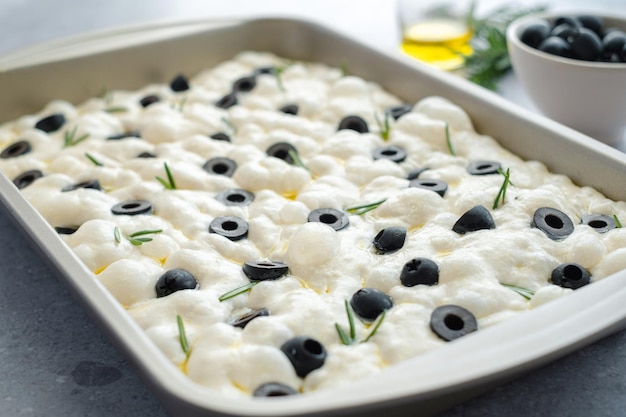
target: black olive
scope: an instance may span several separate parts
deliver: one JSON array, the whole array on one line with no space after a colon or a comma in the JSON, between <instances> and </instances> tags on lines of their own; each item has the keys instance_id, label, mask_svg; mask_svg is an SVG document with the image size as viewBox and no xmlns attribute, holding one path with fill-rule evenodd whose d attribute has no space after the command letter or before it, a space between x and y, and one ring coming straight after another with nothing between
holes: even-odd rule
<instances>
[{"instance_id":1,"label":"black olive","mask_svg":"<svg viewBox=\"0 0 626 417\"><path fill-rule=\"evenodd\" d=\"M439 278L439 268L436 262L427 258L419 257L409 260L404 266L401 272L400 280L403 285L407 287L411 287L417 285L426 285L430 286L438 284Z\"/></svg>"},{"instance_id":2,"label":"black olive","mask_svg":"<svg viewBox=\"0 0 626 417\"><path fill-rule=\"evenodd\" d=\"M246 206L250 204L254 199L254 194L246 190L240 189L228 189L223 191L216 195L216 199L226 206Z\"/></svg>"},{"instance_id":3,"label":"black olive","mask_svg":"<svg viewBox=\"0 0 626 417\"><path fill-rule=\"evenodd\" d=\"M576 263L565 263L556 267L552 272L550 280L553 284L566 288L573 289L577 289L591 282L591 276L589 272L580 265Z\"/></svg>"},{"instance_id":4,"label":"black olive","mask_svg":"<svg viewBox=\"0 0 626 417\"><path fill-rule=\"evenodd\" d=\"M298 336L289 340L282 345L280 349L285 354L292 364L296 373L299 377L303 378L311 372L323 366L327 355L325 348L319 341L307 336Z\"/></svg>"},{"instance_id":5,"label":"black olive","mask_svg":"<svg viewBox=\"0 0 626 417\"><path fill-rule=\"evenodd\" d=\"M231 142L231 140L229 136L225 133L221 132L219 132L210 136L210 138L216 140L220 141Z\"/></svg>"},{"instance_id":6,"label":"black olive","mask_svg":"<svg viewBox=\"0 0 626 417\"><path fill-rule=\"evenodd\" d=\"M293 115L297 115L299 110L299 106L296 104L288 104L283 106L278 110L281 112L287 114Z\"/></svg>"},{"instance_id":7,"label":"black olive","mask_svg":"<svg viewBox=\"0 0 626 417\"><path fill-rule=\"evenodd\" d=\"M269 311L265 308L261 308L259 309L253 310L238 317L233 320L230 324L234 327L245 328L246 325L256 318L270 315Z\"/></svg>"},{"instance_id":8,"label":"black olive","mask_svg":"<svg viewBox=\"0 0 626 417\"><path fill-rule=\"evenodd\" d=\"M35 181L43 176L42 172L38 170L29 170L22 173L13 179L13 183L17 186L18 189L22 189L30 185Z\"/></svg>"},{"instance_id":9,"label":"black olive","mask_svg":"<svg viewBox=\"0 0 626 417\"><path fill-rule=\"evenodd\" d=\"M378 253L383 254L396 251L403 247L406 239L407 229L403 227L393 227L393 226L381 230L374 238L373 243Z\"/></svg>"},{"instance_id":10,"label":"black olive","mask_svg":"<svg viewBox=\"0 0 626 417\"><path fill-rule=\"evenodd\" d=\"M159 97L155 95L149 95L144 97L139 101L141 106L145 108L146 107L150 106L150 105L160 101Z\"/></svg>"},{"instance_id":11,"label":"black olive","mask_svg":"<svg viewBox=\"0 0 626 417\"><path fill-rule=\"evenodd\" d=\"M308 222L318 222L323 223L331 227L337 231L341 230L349 226L349 217L343 212L339 210L331 208L319 208L311 211L308 216Z\"/></svg>"},{"instance_id":12,"label":"black olive","mask_svg":"<svg viewBox=\"0 0 626 417\"><path fill-rule=\"evenodd\" d=\"M101 186L98 180L94 179L95 180L88 180L73 184L67 186L61 189L62 192L67 192L75 190L82 188L98 190L101 190Z\"/></svg>"},{"instance_id":13,"label":"black olive","mask_svg":"<svg viewBox=\"0 0 626 417\"><path fill-rule=\"evenodd\" d=\"M619 30L615 30L606 34L602 40L603 46L603 52L610 54L619 54L626 44L626 32Z\"/></svg>"},{"instance_id":14,"label":"black olive","mask_svg":"<svg viewBox=\"0 0 626 417\"><path fill-rule=\"evenodd\" d=\"M571 16L561 16L557 18L556 18L554 22L555 26L564 24L577 28L582 27L582 25L580 21L576 18Z\"/></svg>"},{"instance_id":15,"label":"black olive","mask_svg":"<svg viewBox=\"0 0 626 417\"><path fill-rule=\"evenodd\" d=\"M297 153L296 148L292 145L286 142L279 142L272 145L266 150L266 155L274 157L281 159L289 164L293 164L294 160L290 154L292 152Z\"/></svg>"},{"instance_id":16,"label":"black olive","mask_svg":"<svg viewBox=\"0 0 626 417\"><path fill-rule=\"evenodd\" d=\"M164 297L180 290L191 289L195 289L199 288L199 284L193 275L189 272L183 269L172 269L167 271L158 278L155 287L157 298Z\"/></svg>"},{"instance_id":17,"label":"black olive","mask_svg":"<svg viewBox=\"0 0 626 417\"><path fill-rule=\"evenodd\" d=\"M277 261L247 261L242 268L245 275L252 281L256 281L275 280L285 275L289 272L288 265Z\"/></svg>"},{"instance_id":18,"label":"black olive","mask_svg":"<svg viewBox=\"0 0 626 417\"><path fill-rule=\"evenodd\" d=\"M409 105L396 105L398 106L393 106L387 109L385 113L389 115L395 120L397 120L404 115L411 112L413 106Z\"/></svg>"},{"instance_id":19,"label":"black olive","mask_svg":"<svg viewBox=\"0 0 626 417\"><path fill-rule=\"evenodd\" d=\"M257 75L265 74L268 75L274 75L276 72L276 67L270 66L268 67L261 67L254 70L254 74Z\"/></svg>"},{"instance_id":20,"label":"black olive","mask_svg":"<svg viewBox=\"0 0 626 417\"><path fill-rule=\"evenodd\" d=\"M532 226L537 228L546 234L551 240L562 240L574 232L574 225L570 218L564 213L556 209L547 207L543 207L536 210L533 216Z\"/></svg>"},{"instance_id":21,"label":"black olive","mask_svg":"<svg viewBox=\"0 0 626 417\"><path fill-rule=\"evenodd\" d=\"M115 134L107 137L107 140L119 140L127 138L140 138L141 136L139 132L134 131L132 132L126 132L118 134Z\"/></svg>"},{"instance_id":22,"label":"black olive","mask_svg":"<svg viewBox=\"0 0 626 417\"><path fill-rule=\"evenodd\" d=\"M354 115L350 115L343 118L340 122L337 130L341 130L346 129L353 130L359 133L365 133L370 132L366 121L362 118L358 116Z\"/></svg>"},{"instance_id":23,"label":"black olive","mask_svg":"<svg viewBox=\"0 0 626 417\"><path fill-rule=\"evenodd\" d=\"M20 140L6 147L0 154L0 158L6 159L15 157L29 153L32 149L30 143L24 140Z\"/></svg>"},{"instance_id":24,"label":"black olive","mask_svg":"<svg viewBox=\"0 0 626 417\"><path fill-rule=\"evenodd\" d=\"M221 217L217 217L209 224L209 232L218 234L227 238L230 240L235 241L246 238L248 233L249 227L247 222L242 218L234 216L225 216Z\"/></svg>"},{"instance_id":25,"label":"black olive","mask_svg":"<svg viewBox=\"0 0 626 417\"><path fill-rule=\"evenodd\" d=\"M575 57L583 60L594 61L598 59L602 51L602 42L599 36L593 31L584 27L579 29L578 35L573 38L571 42L571 50Z\"/></svg>"},{"instance_id":26,"label":"black olive","mask_svg":"<svg viewBox=\"0 0 626 417\"><path fill-rule=\"evenodd\" d=\"M156 158L156 155L152 153L148 152L143 152L136 156L139 158Z\"/></svg>"},{"instance_id":27,"label":"black olive","mask_svg":"<svg viewBox=\"0 0 626 417\"><path fill-rule=\"evenodd\" d=\"M539 19L534 21L525 27L520 34L520 41L536 49L548 36L551 28L549 23L543 19Z\"/></svg>"},{"instance_id":28,"label":"black olive","mask_svg":"<svg viewBox=\"0 0 626 417\"><path fill-rule=\"evenodd\" d=\"M122 202L115 205L111 208L112 213L116 215L129 215L152 214L152 205L149 201L143 200L129 200Z\"/></svg>"},{"instance_id":29,"label":"black olive","mask_svg":"<svg viewBox=\"0 0 626 417\"><path fill-rule=\"evenodd\" d=\"M188 90L190 87L188 82L185 76L181 74L179 74L172 80L170 84L170 88L175 92L180 92Z\"/></svg>"},{"instance_id":30,"label":"black olive","mask_svg":"<svg viewBox=\"0 0 626 417\"><path fill-rule=\"evenodd\" d=\"M353 294L349 302L352 309L359 317L367 321L374 321L383 311L391 309L393 306L393 301L386 293L374 288L362 288Z\"/></svg>"},{"instance_id":31,"label":"black olive","mask_svg":"<svg viewBox=\"0 0 626 417\"><path fill-rule=\"evenodd\" d=\"M78 229L78 227L74 226L67 226L63 227L56 227L54 228L57 233L60 234L69 235L75 233Z\"/></svg>"},{"instance_id":32,"label":"black olive","mask_svg":"<svg viewBox=\"0 0 626 417\"><path fill-rule=\"evenodd\" d=\"M269 382L261 385L253 391L253 397L273 397L293 395L298 394L298 391L291 387L285 384L277 382Z\"/></svg>"},{"instance_id":33,"label":"black olive","mask_svg":"<svg viewBox=\"0 0 626 417\"><path fill-rule=\"evenodd\" d=\"M239 103L236 94L234 93L229 93L224 96L218 100L215 104L218 107L223 109L227 109Z\"/></svg>"},{"instance_id":34,"label":"black olive","mask_svg":"<svg viewBox=\"0 0 626 417\"><path fill-rule=\"evenodd\" d=\"M574 27L568 24L564 23L554 27L551 32L549 36L556 36L561 38L568 42L575 36L578 34L578 27Z\"/></svg>"},{"instance_id":35,"label":"black olive","mask_svg":"<svg viewBox=\"0 0 626 417\"><path fill-rule=\"evenodd\" d=\"M232 90L234 93L243 92L248 92L252 90L256 85L256 78L253 76L246 76L248 77L243 77L236 80L233 84Z\"/></svg>"},{"instance_id":36,"label":"black olive","mask_svg":"<svg viewBox=\"0 0 626 417\"><path fill-rule=\"evenodd\" d=\"M597 16L593 15L580 15L575 18L583 27L588 29L592 31L600 37L604 35L603 30L604 24L603 19Z\"/></svg>"},{"instance_id":37,"label":"black olive","mask_svg":"<svg viewBox=\"0 0 626 417\"><path fill-rule=\"evenodd\" d=\"M450 341L459 338L477 330L478 326L476 318L471 312L464 308L456 305L444 305L437 308L432 312L430 322L430 327L433 332L442 339L446 341Z\"/></svg>"},{"instance_id":38,"label":"black olive","mask_svg":"<svg viewBox=\"0 0 626 417\"><path fill-rule=\"evenodd\" d=\"M538 49L546 53L558 56L569 58L573 57L573 53L571 49L571 44L562 38L557 36L551 36L546 39L539 45Z\"/></svg>"},{"instance_id":39,"label":"black olive","mask_svg":"<svg viewBox=\"0 0 626 417\"><path fill-rule=\"evenodd\" d=\"M467 172L472 175L483 175L496 174L501 168L501 163L494 161L482 160L479 161L475 161L470 163L467 168Z\"/></svg>"},{"instance_id":40,"label":"black olive","mask_svg":"<svg viewBox=\"0 0 626 417\"><path fill-rule=\"evenodd\" d=\"M615 220L612 216L604 215L586 215L582 217L582 224L585 224L593 228L596 232L601 233L605 233L612 229L617 227Z\"/></svg>"},{"instance_id":41,"label":"black olive","mask_svg":"<svg viewBox=\"0 0 626 417\"><path fill-rule=\"evenodd\" d=\"M410 181L413 180L417 179L422 173L429 169L430 168L423 167L425 168L415 168L408 172L406 179Z\"/></svg>"},{"instance_id":42,"label":"black olive","mask_svg":"<svg viewBox=\"0 0 626 417\"><path fill-rule=\"evenodd\" d=\"M465 212L457 221L453 226L452 230L457 233L462 234L475 231L487 229L495 229L496 227L495 223L489 211L483 205L478 205Z\"/></svg>"},{"instance_id":43,"label":"black olive","mask_svg":"<svg viewBox=\"0 0 626 417\"><path fill-rule=\"evenodd\" d=\"M232 176L237 168L237 164L234 160L224 157L217 157L209 159L203 166L203 169L208 173L232 177Z\"/></svg>"},{"instance_id":44,"label":"black olive","mask_svg":"<svg viewBox=\"0 0 626 417\"><path fill-rule=\"evenodd\" d=\"M379 147L374 149L372 153L373 160L386 159L398 163L402 162L406 159L407 155L406 151L402 148L394 145Z\"/></svg>"},{"instance_id":45,"label":"black olive","mask_svg":"<svg viewBox=\"0 0 626 417\"><path fill-rule=\"evenodd\" d=\"M58 114L53 114L42 119L37 122L34 127L47 133L53 132L61 128L65 124L66 120L64 115L60 113L56 113Z\"/></svg>"},{"instance_id":46,"label":"black olive","mask_svg":"<svg viewBox=\"0 0 626 417\"><path fill-rule=\"evenodd\" d=\"M448 188L447 183L441 180L431 179L414 179L409 182L409 186L412 187L421 188L433 191L440 195L442 197L444 196Z\"/></svg>"}]
</instances>

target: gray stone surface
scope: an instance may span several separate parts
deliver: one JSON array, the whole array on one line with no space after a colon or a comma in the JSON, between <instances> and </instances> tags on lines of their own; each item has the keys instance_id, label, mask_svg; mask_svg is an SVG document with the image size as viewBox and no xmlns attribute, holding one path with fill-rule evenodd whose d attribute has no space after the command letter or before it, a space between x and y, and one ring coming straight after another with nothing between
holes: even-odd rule
<instances>
[{"instance_id":1,"label":"gray stone surface","mask_svg":"<svg viewBox=\"0 0 626 417\"><path fill-rule=\"evenodd\" d=\"M9 220L3 212L0 221L0 417L22 416L165 417L167 413L133 370L103 335ZM459 405L444 413L442 417L540 416L603 417L626 415L626 332L620 332L509 383L500 386L480 397ZM228 2L159 0L112 0L105 2L90 0L1 0L0 5L0 54L49 39L113 25L181 17L241 15L243 9L260 14L271 14L286 10L300 15L329 13L330 7L348 8L348 2L318 0L313 6L292 6L297 2L275 1L258 2L242 1L237 8ZM389 27L388 16L380 14L374 7L385 1L364 1L365 15ZM605 0L599 3L625 8L622 0ZM354 33L365 33L369 26L354 27ZM377 39L384 45L385 32Z\"/></svg>"}]
</instances>

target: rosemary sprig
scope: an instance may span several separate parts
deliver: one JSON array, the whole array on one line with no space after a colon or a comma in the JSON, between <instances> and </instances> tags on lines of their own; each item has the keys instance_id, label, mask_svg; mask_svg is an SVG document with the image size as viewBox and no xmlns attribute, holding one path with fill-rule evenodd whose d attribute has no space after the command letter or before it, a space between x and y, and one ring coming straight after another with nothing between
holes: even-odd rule
<instances>
[{"instance_id":1,"label":"rosemary sprig","mask_svg":"<svg viewBox=\"0 0 626 417\"><path fill-rule=\"evenodd\" d=\"M81 142L85 140L89 137L89 133L86 133L77 138L76 139L77 127L76 125L70 132L70 130L66 130L64 134L64 147L68 147L76 145Z\"/></svg>"},{"instance_id":2,"label":"rosemary sprig","mask_svg":"<svg viewBox=\"0 0 626 417\"><path fill-rule=\"evenodd\" d=\"M227 118L226 117L222 117L221 120L232 132L232 133L236 133L237 130L233 123Z\"/></svg>"},{"instance_id":3,"label":"rosemary sprig","mask_svg":"<svg viewBox=\"0 0 626 417\"><path fill-rule=\"evenodd\" d=\"M167 180L164 179L158 176L156 178L165 188L169 190L173 190L177 188L172 174L167 163L164 163L164 168L166 173L167 179Z\"/></svg>"},{"instance_id":4,"label":"rosemary sprig","mask_svg":"<svg viewBox=\"0 0 626 417\"><path fill-rule=\"evenodd\" d=\"M221 302L225 301L231 298L233 298L239 295L250 291L253 287L259 283L259 281L253 281L241 286L236 288L221 295L218 299Z\"/></svg>"},{"instance_id":5,"label":"rosemary sprig","mask_svg":"<svg viewBox=\"0 0 626 417\"><path fill-rule=\"evenodd\" d=\"M291 158L293 161L294 165L302 168L308 170L308 168L301 159L297 151L290 150L289 149L288 154Z\"/></svg>"},{"instance_id":6,"label":"rosemary sprig","mask_svg":"<svg viewBox=\"0 0 626 417\"><path fill-rule=\"evenodd\" d=\"M341 72L343 77L345 77L350 74L349 73L347 64L345 61L341 63L341 68L340 66Z\"/></svg>"},{"instance_id":7,"label":"rosemary sprig","mask_svg":"<svg viewBox=\"0 0 626 417\"><path fill-rule=\"evenodd\" d=\"M456 153L453 147L451 140L449 125L448 123L445 123L445 134L446 144L450 154L453 156L456 156Z\"/></svg>"},{"instance_id":8,"label":"rosemary sprig","mask_svg":"<svg viewBox=\"0 0 626 417\"><path fill-rule=\"evenodd\" d=\"M380 119L377 113L374 114L376 122L378 126L379 130L379 134L384 141L387 141L389 138L390 132L389 113L385 112L383 121Z\"/></svg>"},{"instance_id":9,"label":"rosemary sprig","mask_svg":"<svg viewBox=\"0 0 626 417\"><path fill-rule=\"evenodd\" d=\"M535 292L529 289L509 284L501 283L499 283L503 286L512 290L516 292L520 295L528 300L529 300L534 296Z\"/></svg>"},{"instance_id":10,"label":"rosemary sprig","mask_svg":"<svg viewBox=\"0 0 626 417\"><path fill-rule=\"evenodd\" d=\"M372 329L366 338L361 341L361 343L365 343L369 341L376 333L380 327L386 315L387 310L383 310L376 322L372 328Z\"/></svg>"},{"instance_id":11,"label":"rosemary sprig","mask_svg":"<svg viewBox=\"0 0 626 417\"><path fill-rule=\"evenodd\" d=\"M512 21L522 16L546 10L546 6L537 6L525 8L518 5L505 5L495 10L486 17L481 19L474 16L473 10L470 11L468 18L473 35L471 42L473 51L468 55L464 55L464 64L465 76L471 81L486 88L493 90L497 89L497 84L501 77L505 75L511 67L506 38L506 29Z\"/></svg>"},{"instance_id":12,"label":"rosemary sprig","mask_svg":"<svg viewBox=\"0 0 626 417\"><path fill-rule=\"evenodd\" d=\"M614 213L613 218L616 224L616 228L622 228L622 224L617 216L617 214L616 216Z\"/></svg>"},{"instance_id":13,"label":"rosemary sprig","mask_svg":"<svg viewBox=\"0 0 626 417\"><path fill-rule=\"evenodd\" d=\"M119 106L117 106L112 107L108 107L104 109L105 112L110 113L117 113L126 112L129 110L125 107Z\"/></svg>"},{"instance_id":14,"label":"rosemary sprig","mask_svg":"<svg viewBox=\"0 0 626 417\"><path fill-rule=\"evenodd\" d=\"M344 329L337 323L335 323L335 327L341 341L345 345L350 345L356 343L358 340L358 343L365 343L369 341L376 333L383 321L386 315L386 309L382 312L373 326L372 329L367 336L359 341L356 336L356 330L354 322L354 316L351 308L349 304L348 300L344 300L345 308L348 319L349 327L349 333L346 333Z\"/></svg>"},{"instance_id":15,"label":"rosemary sprig","mask_svg":"<svg viewBox=\"0 0 626 417\"><path fill-rule=\"evenodd\" d=\"M372 203L363 204L363 205L352 206L345 209L347 212L351 214L362 215L377 208L379 206L387 200L383 199Z\"/></svg>"},{"instance_id":16,"label":"rosemary sprig","mask_svg":"<svg viewBox=\"0 0 626 417\"><path fill-rule=\"evenodd\" d=\"M184 107L187 101L187 96L183 96L180 101L171 105L171 108L180 111L178 112L183 112Z\"/></svg>"},{"instance_id":17,"label":"rosemary sprig","mask_svg":"<svg viewBox=\"0 0 626 417\"><path fill-rule=\"evenodd\" d=\"M506 192L509 185L514 185L510 180L510 170L508 167L505 173L502 169L498 169L498 173L504 176L503 182L497 194L493 204L493 209L497 209L500 204L505 204Z\"/></svg>"},{"instance_id":18,"label":"rosemary sprig","mask_svg":"<svg viewBox=\"0 0 626 417\"><path fill-rule=\"evenodd\" d=\"M179 334L179 339L181 346L182 349L187 359L188 358L190 357L191 351L186 334L186 333L183 321L181 316L177 314L177 323Z\"/></svg>"},{"instance_id":19,"label":"rosemary sprig","mask_svg":"<svg viewBox=\"0 0 626 417\"><path fill-rule=\"evenodd\" d=\"M140 246L144 243L149 242L154 239L150 237L145 237L145 235L162 233L163 229L153 229L151 230L142 230L128 235L124 234L123 237L127 239L130 243L136 246ZM114 229L114 235L116 243L120 243L122 234L117 225Z\"/></svg>"},{"instance_id":20,"label":"rosemary sprig","mask_svg":"<svg viewBox=\"0 0 626 417\"><path fill-rule=\"evenodd\" d=\"M94 165L98 166L102 166L104 165L100 162L94 157L88 153L85 153L85 157L89 159Z\"/></svg>"}]
</instances>

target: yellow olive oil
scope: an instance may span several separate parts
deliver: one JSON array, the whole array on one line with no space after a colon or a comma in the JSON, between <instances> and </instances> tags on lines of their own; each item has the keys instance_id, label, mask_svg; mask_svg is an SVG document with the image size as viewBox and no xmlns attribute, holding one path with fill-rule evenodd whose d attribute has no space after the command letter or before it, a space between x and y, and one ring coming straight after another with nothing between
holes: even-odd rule
<instances>
[{"instance_id":1,"label":"yellow olive oil","mask_svg":"<svg viewBox=\"0 0 626 417\"><path fill-rule=\"evenodd\" d=\"M463 63L463 55L471 54L472 50L470 43L472 35L470 30L463 22L449 19L432 19L418 22L406 27L403 32L401 48L407 54L421 61L445 70L453 70L459 68Z\"/></svg>"}]
</instances>

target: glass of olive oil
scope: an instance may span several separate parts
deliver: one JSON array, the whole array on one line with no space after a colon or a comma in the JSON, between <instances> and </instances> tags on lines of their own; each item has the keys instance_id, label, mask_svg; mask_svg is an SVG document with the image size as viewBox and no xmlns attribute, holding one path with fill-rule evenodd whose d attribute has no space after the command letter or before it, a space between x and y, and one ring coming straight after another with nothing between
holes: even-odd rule
<instances>
[{"instance_id":1,"label":"glass of olive oil","mask_svg":"<svg viewBox=\"0 0 626 417\"><path fill-rule=\"evenodd\" d=\"M425 0L397 0L397 8L401 34L401 50L408 55L433 66L445 70L456 70L463 64L463 55L471 54L472 50L470 42L472 35L470 21L474 6L473 1L469 0L452 0L448 3Z\"/></svg>"}]
</instances>

